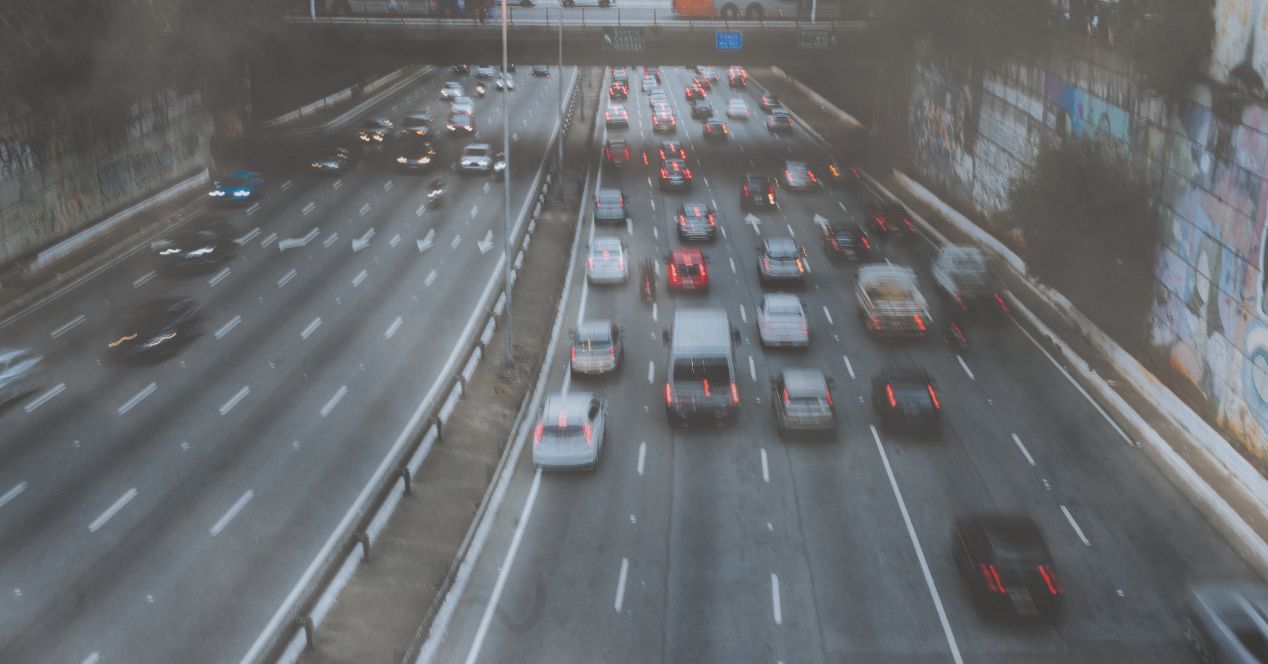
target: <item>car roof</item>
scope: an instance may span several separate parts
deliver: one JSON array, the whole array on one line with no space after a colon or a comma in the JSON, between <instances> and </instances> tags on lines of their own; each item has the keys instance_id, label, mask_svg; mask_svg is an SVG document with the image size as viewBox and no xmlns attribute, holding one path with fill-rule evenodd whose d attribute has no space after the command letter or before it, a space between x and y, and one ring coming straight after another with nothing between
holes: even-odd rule
<instances>
[{"instance_id":1,"label":"car roof","mask_svg":"<svg viewBox=\"0 0 1268 664\"><path fill-rule=\"evenodd\" d=\"M784 386L789 392L790 396L810 395L822 396L828 388L827 380L823 372L817 369L803 368L786 368L781 372Z\"/></svg>"},{"instance_id":2,"label":"car roof","mask_svg":"<svg viewBox=\"0 0 1268 664\"><path fill-rule=\"evenodd\" d=\"M584 412L588 407L590 402L595 396L589 392L570 392L566 393L553 393L547 396L543 409L543 417L548 423L558 418L561 412L570 415L574 413L579 414Z\"/></svg>"},{"instance_id":3,"label":"car roof","mask_svg":"<svg viewBox=\"0 0 1268 664\"><path fill-rule=\"evenodd\" d=\"M990 513L973 515L972 521L982 528L992 548L1043 555L1048 553L1045 541L1036 523L1028 515L1009 513Z\"/></svg>"},{"instance_id":4,"label":"car roof","mask_svg":"<svg viewBox=\"0 0 1268 664\"><path fill-rule=\"evenodd\" d=\"M758 181L765 183L769 183L769 177L763 174L755 173L750 172L745 174L744 178L747 182Z\"/></svg>"},{"instance_id":5,"label":"car roof","mask_svg":"<svg viewBox=\"0 0 1268 664\"><path fill-rule=\"evenodd\" d=\"M916 367L893 367L882 370L876 377L886 382L896 384L930 384L933 382L932 378L926 370Z\"/></svg>"},{"instance_id":6,"label":"car roof","mask_svg":"<svg viewBox=\"0 0 1268 664\"><path fill-rule=\"evenodd\" d=\"M597 237L591 242L592 249L613 249L620 250L622 246L621 241L619 238L611 236L600 236L602 237Z\"/></svg>"},{"instance_id":7,"label":"car roof","mask_svg":"<svg viewBox=\"0 0 1268 664\"><path fill-rule=\"evenodd\" d=\"M679 247L672 250L672 256L675 261L683 261L683 262L700 260L703 256L701 249L694 247Z\"/></svg>"},{"instance_id":8,"label":"car roof","mask_svg":"<svg viewBox=\"0 0 1268 664\"><path fill-rule=\"evenodd\" d=\"M479 143L469 144L463 150L481 149L486 150L491 150L491 146L489 144Z\"/></svg>"},{"instance_id":9,"label":"car roof","mask_svg":"<svg viewBox=\"0 0 1268 664\"><path fill-rule=\"evenodd\" d=\"M673 163L677 168L685 168L686 164L685 160L680 158L673 157L665 159L665 165L668 166Z\"/></svg>"},{"instance_id":10,"label":"car roof","mask_svg":"<svg viewBox=\"0 0 1268 664\"><path fill-rule=\"evenodd\" d=\"M698 215L703 216L708 214L710 210L704 203L697 201L688 201L683 203L680 209L680 212L690 215Z\"/></svg>"},{"instance_id":11,"label":"car roof","mask_svg":"<svg viewBox=\"0 0 1268 664\"><path fill-rule=\"evenodd\" d=\"M599 189L596 193L596 197L601 199L619 197L623 197L623 192L618 189L608 189Z\"/></svg>"},{"instance_id":12,"label":"car roof","mask_svg":"<svg viewBox=\"0 0 1268 664\"><path fill-rule=\"evenodd\" d=\"M625 139L616 138L610 139L606 143L610 146L623 146L627 144L627 142Z\"/></svg>"},{"instance_id":13,"label":"car roof","mask_svg":"<svg viewBox=\"0 0 1268 664\"><path fill-rule=\"evenodd\" d=\"M608 338L611 334L612 322L608 319L585 320L577 326L577 337L582 338L592 339L599 338Z\"/></svg>"},{"instance_id":14,"label":"car roof","mask_svg":"<svg viewBox=\"0 0 1268 664\"><path fill-rule=\"evenodd\" d=\"M763 241L768 251L772 250L777 251L787 251L796 252L797 248L796 243L790 238L777 237L775 238L768 238Z\"/></svg>"}]
</instances>

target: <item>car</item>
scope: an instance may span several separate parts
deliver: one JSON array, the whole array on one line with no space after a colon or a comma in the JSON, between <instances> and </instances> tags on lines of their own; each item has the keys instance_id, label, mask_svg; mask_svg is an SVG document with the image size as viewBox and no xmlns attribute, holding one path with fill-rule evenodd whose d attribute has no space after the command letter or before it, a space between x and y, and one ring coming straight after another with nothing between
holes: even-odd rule
<instances>
[{"instance_id":1,"label":"car","mask_svg":"<svg viewBox=\"0 0 1268 664\"><path fill-rule=\"evenodd\" d=\"M743 99L737 97L729 100L726 109L726 115L731 118L747 120L751 115L749 107Z\"/></svg>"},{"instance_id":2,"label":"car","mask_svg":"<svg viewBox=\"0 0 1268 664\"><path fill-rule=\"evenodd\" d=\"M0 405L6 405L33 393L44 385L44 370L43 357L29 348L9 348L0 348Z\"/></svg>"},{"instance_id":3,"label":"car","mask_svg":"<svg viewBox=\"0 0 1268 664\"><path fill-rule=\"evenodd\" d=\"M596 237L591 243L587 259L587 279L592 284L623 284L627 278L627 266L624 245L620 239L615 237Z\"/></svg>"},{"instance_id":4,"label":"car","mask_svg":"<svg viewBox=\"0 0 1268 664\"><path fill-rule=\"evenodd\" d=\"M612 6L614 0L560 0L562 7L571 8L579 6L588 6L604 8Z\"/></svg>"},{"instance_id":5,"label":"car","mask_svg":"<svg viewBox=\"0 0 1268 664\"><path fill-rule=\"evenodd\" d=\"M214 269L237 255L237 246L232 237L232 227L225 221L211 227L184 229L174 233L165 238L151 242L150 250L159 262L159 269L168 274L186 274Z\"/></svg>"},{"instance_id":6,"label":"car","mask_svg":"<svg viewBox=\"0 0 1268 664\"><path fill-rule=\"evenodd\" d=\"M619 82L627 85L628 87L629 74L628 70L623 66L615 66L611 68L611 77L614 82Z\"/></svg>"},{"instance_id":7,"label":"car","mask_svg":"<svg viewBox=\"0 0 1268 664\"><path fill-rule=\"evenodd\" d=\"M477 65L474 71L476 77L482 79L492 79L497 73L497 68L490 65Z\"/></svg>"},{"instance_id":8,"label":"car","mask_svg":"<svg viewBox=\"0 0 1268 664\"><path fill-rule=\"evenodd\" d=\"M460 75L464 75L470 72L470 65L461 64L457 64L452 66L451 70L453 74Z\"/></svg>"},{"instance_id":9,"label":"car","mask_svg":"<svg viewBox=\"0 0 1268 664\"><path fill-rule=\"evenodd\" d=\"M876 251L869 234L865 227L857 223L844 223L838 224L828 223L823 225L824 241L824 250L830 260L848 260L858 262L870 261L876 258Z\"/></svg>"},{"instance_id":10,"label":"car","mask_svg":"<svg viewBox=\"0 0 1268 664\"><path fill-rule=\"evenodd\" d=\"M667 282L670 289L676 291L707 290L709 285L708 271L705 258L700 249L693 247L679 247L672 250L667 262Z\"/></svg>"},{"instance_id":11,"label":"car","mask_svg":"<svg viewBox=\"0 0 1268 664\"><path fill-rule=\"evenodd\" d=\"M843 165L834 160L827 163L824 170L827 181L839 188L854 191L863 191L865 187L860 169L855 166Z\"/></svg>"},{"instance_id":12,"label":"car","mask_svg":"<svg viewBox=\"0 0 1268 664\"><path fill-rule=\"evenodd\" d=\"M775 109L783 106L782 102L774 95L767 94L760 97L759 106L763 111L768 113Z\"/></svg>"},{"instance_id":13,"label":"car","mask_svg":"<svg viewBox=\"0 0 1268 664\"><path fill-rule=\"evenodd\" d=\"M711 103L704 99L699 99L691 104L691 115L693 119L707 120L714 115L714 109Z\"/></svg>"},{"instance_id":14,"label":"car","mask_svg":"<svg viewBox=\"0 0 1268 664\"><path fill-rule=\"evenodd\" d=\"M474 113L475 107L473 98L464 96L460 96L451 99L450 109L451 113L462 113L470 115Z\"/></svg>"},{"instance_id":15,"label":"car","mask_svg":"<svg viewBox=\"0 0 1268 664\"><path fill-rule=\"evenodd\" d=\"M741 208L746 210L776 208L776 194L774 181L767 176L755 173L748 173L742 178L741 195Z\"/></svg>"},{"instance_id":16,"label":"car","mask_svg":"<svg viewBox=\"0 0 1268 664\"><path fill-rule=\"evenodd\" d=\"M532 76L537 77L550 77L550 71L548 67L544 65L535 65L531 67L530 72Z\"/></svg>"},{"instance_id":17,"label":"car","mask_svg":"<svg viewBox=\"0 0 1268 664\"><path fill-rule=\"evenodd\" d=\"M761 344L766 347L809 347L810 338L808 321L800 300L796 295L785 293L769 293L764 295L757 309L756 322Z\"/></svg>"},{"instance_id":18,"label":"car","mask_svg":"<svg viewBox=\"0 0 1268 664\"><path fill-rule=\"evenodd\" d=\"M473 115L465 113L453 113L449 118L446 125L450 136L470 136L476 133L476 128L475 121Z\"/></svg>"},{"instance_id":19,"label":"car","mask_svg":"<svg viewBox=\"0 0 1268 664\"><path fill-rule=\"evenodd\" d=\"M489 173L492 168L492 151L489 144L469 144L464 149L459 160L458 171L466 173Z\"/></svg>"},{"instance_id":20,"label":"car","mask_svg":"<svg viewBox=\"0 0 1268 664\"><path fill-rule=\"evenodd\" d=\"M747 87L748 81L748 73L743 67L733 66L728 69L728 83L731 88L743 88Z\"/></svg>"},{"instance_id":21,"label":"car","mask_svg":"<svg viewBox=\"0 0 1268 664\"><path fill-rule=\"evenodd\" d=\"M688 101L707 98L707 94L704 89L697 85L690 85L685 87L684 91L685 99Z\"/></svg>"},{"instance_id":22,"label":"car","mask_svg":"<svg viewBox=\"0 0 1268 664\"><path fill-rule=\"evenodd\" d=\"M347 172L351 164L351 154L348 149L341 147L335 147L318 155L310 164L310 169L318 173L339 175Z\"/></svg>"},{"instance_id":23,"label":"car","mask_svg":"<svg viewBox=\"0 0 1268 664\"><path fill-rule=\"evenodd\" d=\"M717 224L716 213L701 202L692 201L682 204L676 218L679 237L685 240L707 240L715 238L717 231Z\"/></svg>"},{"instance_id":24,"label":"car","mask_svg":"<svg viewBox=\"0 0 1268 664\"><path fill-rule=\"evenodd\" d=\"M653 76L644 76L641 81L641 90L646 94L659 89L660 84L658 79Z\"/></svg>"},{"instance_id":25,"label":"car","mask_svg":"<svg viewBox=\"0 0 1268 664\"><path fill-rule=\"evenodd\" d=\"M782 173L783 186L790 190L808 190L819 186L818 179L805 161L785 161L785 167Z\"/></svg>"},{"instance_id":26,"label":"car","mask_svg":"<svg viewBox=\"0 0 1268 664\"><path fill-rule=\"evenodd\" d=\"M820 369L800 368L785 368L771 379L772 401L777 427L781 434L803 433L832 435L836 429L836 418L834 402L831 390L832 382Z\"/></svg>"},{"instance_id":27,"label":"car","mask_svg":"<svg viewBox=\"0 0 1268 664\"><path fill-rule=\"evenodd\" d=\"M373 118L365 120L358 128L356 135L358 140L365 144L381 144L386 141L393 127L393 123L386 118Z\"/></svg>"},{"instance_id":28,"label":"car","mask_svg":"<svg viewBox=\"0 0 1268 664\"><path fill-rule=\"evenodd\" d=\"M782 133L788 133L793 131L794 126L791 114L780 109L776 109L768 115L766 123L768 132L775 134Z\"/></svg>"},{"instance_id":29,"label":"car","mask_svg":"<svg viewBox=\"0 0 1268 664\"><path fill-rule=\"evenodd\" d=\"M643 74L645 77L650 76L654 78L659 84L662 80L663 74L659 66L651 66L643 65Z\"/></svg>"},{"instance_id":30,"label":"car","mask_svg":"<svg viewBox=\"0 0 1268 664\"><path fill-rule=\"evenodd\" d=\"M696 67L697 74L713 82L716 82L720 79L714 67L707 65L702 65Z\"/></svg>"},{"instance_id":31,"label":"car","mask_svg":"<svg viewBox=\"0 0 1268 664\"><path fill-rule=\"evenodd\" d=\"M622 333L616 325L607 319L583 321L572 334L572 342L570 356L570 370L573 374L594 375L611 373L619 371L623 356Z\"/></svg>"},{"instance_id":32,"label":"car","mask_svg":"<svg viewBox=\"0 0 1268 664\"><path fill-rule=\"evenodd\" d=\"M977 606L985 612L1000 612L1027 619L1054 617L1060 610L1064 589L1055 570L1053 559L1041 531L1033 519L1024 514L991 512L958 518L954 522L951 546L956 568L970 589Z\"/></svg>"},{"instance_id":33,"label":"car","mask_svg":"<svg viewBox=\"0 0 1268 664\"><path fill-rule=\"evenodd\" d=\"M611 105L605 113L605 125L609 128L629 128L629 120L628 113L624 107L620 105Z\"/></svg>"},{"instance_id":34,"label":"car","mask_svg":"<svg viewBox=\"0 0 1268 664\"><path fill-rule=\"evenodd\" d=\"M874 200L866 206L864 215L870 228L880 237L915 237L918 233L908 211L901 203L878 200Z\"/></svg>"},{"instance_id":35,"label":"car","mask_svg":"<svg viewBox=\"0 0 1268 664\"><path fill-rule=\"evenodd\" d=\"M507 168L507 161L504 152L499 151L494 154L492 169L493 179L496 181L501 181L505 179Z\"/></svg>"},{"instance_id":36,"label":"car","mask_svg":"<svg viewBox=\"0 0 1268 664\"><path fill-rule=\"evenodd\" d=\"M452 99L465 95L463 87L459 82L453 81L449 81L442 86L441 95L442 99Z\"/></svg>"},{"instance_id":37,"label":"car","mask_svg":"<svg viewBox=\"0 0 1268 664\"><path fill-rule=\"evenodd\" d=\"M667 94L663 92L651 92L648 96L649 108L655 110L656 106L660 104L669 105L669 99Z\"/></svg>"},{"instance_id":38,"label":"car","mask_svg":"<svg viewBox=\"0 0 1268 664\"><path fill-rule=\"evenodd\" d=\"M687 166L685 161L680 159L668 159L663 162L660 172L660 189L680 189L687 190L691 189L693 177L691 171Z\"/></svg>"},{"instance_id":39,"label":"car","mask_svg":"<svg viewBox=\"0 0 1268 664\"><path fill-rule=\"evenodd\" d=\"M115 333L107 343L107 351L115 360L124 361L160 360L170 357L196 338L201 333L201 318L198 305L188 297L168 296L150 301L136 307L124 315Z\"/></svg>"},{"instance_id":40,"label":"car","mask_svg":"<svg viewBox=\"0 0 1268 664\"><path fill-rule=\"evenodd\" d=\"M1221 663L1258 664L1265 661L1268 648L1268 624L1263 617L1268 614L1268 587L1261 583L1224 581L1196 584L1186 588L1185 636L1201 662Z\"/></svg>"},{"instance_id":41,"label":"car","mask_svg":"<svg viewBox=\"0 0 1268 664\"><path fill-rule=\"evenodd\" d=\"M804 285L806 276L806 267L804 259L805 252L791 238L766 237L758 249L757 264L757 272L762 285L781 283L796 285Z\"/></svg>"},{"instance_id":42,"label":"car","mask_svg":"<svg viewBox=\"0 0 1268 664\"><path fill-rule=\"evenodd\" d=\"M670 103L657 103L652 106L651 112L653 116L660 114L666 114L673 117L677 117Z\"/></svg>"},{"instance_id":43,"label":"car","mask_svg":"<svg viewBox=\"0 0 1268 664\"><path fill-rule=\"evenodd\" d=\"M672 158L686 160L687 154L679 140L667 140L661 141L659 148L659 158L662 163L666 160Z\"/></svg>"},{"instance_id":44,"label":"car","mask_svg":"<svg viewBox=\"0 0 1268 664\"><path fill-rule=\"evenodd\" d=\"M622 191L618 189L605 188L597 191L595 195L593 219L595 223L625 223L629 218L627 208L628 199Z\"/></svg>"},{"instance_id":45,"label":"car","mask_svg":"<svg viewBox=\"0 0 1268 664\"><path fill-rule=\"evenodd\" d=\"M729 136L729 128L724 120L716 119L709 119L704 124L702 131L704 140L721 142L726 141Z\"/></svg>"},{"instance_id":46,"label":"car","mask_svg":"<svg viewBox=\"0 0 1268 664\"><path fill-rule=\"evenodd\" d=\"M618 167L626 163L630 160L630 149L628 144L625 140L619 139L610 139L605 142L604 151L605 160L610 164Z\"/></svg>"},{"instance_id":47,"label":"car","mask_svg":"<svg viewBox=\"0 0 1268 664\"><path fill-rule=\"evenodd\" d=\"M879 373L872 379L872 399L873 407L883 427L888 429L899 428L935 433L941 430L941 405L934 380L925 370L917 368L892 368Z\"/></svg>"},{"instance_id":48,"label":"car","mask_svg":"<svg viewBox=\"0 0 1268 664\"><path fill-rule=\"evenodd\" d=\"M424 111L419 111L405 116L399 123L398 137L404 138L415 137L425 137L431 134L431 130L432 118L430 114Z\"/></svg>"},{"instance_id":49,"label":"car","mask_svg":"<svg viewBox=\"0 0 1268 664\"><path fill-rule=\"evenodd\" d=\"M509 74L500 74L495 78L494 82L496 89L500 91L515 91L515 79Z\"/></svg>"},{"instance_id":50,"label":"car","mask_svg":"<svg viewBox=\"0 0 1268 664\"><path fill-rule=\"evenodd\" d=\"M608 95L611 100L624 100L628 98L629 90L628 85L622 83L618 81L613 81L609 86L608 91Z\"/></svg>"},{"instance_id":51,"label":"car","mask_svg":"<svg viewBox=\"0 0 1268 664\"><path fill-rule=\"evenodd\" d=\"M706 92L710 92L712 89L712 82L707 78L701 76L697 76L692 79L691 85L702 89Z\"/></svg>"},{"instance_id":52,"label":"car","mask_svg":"<svg viewBox=\"0 0 1268 664\"><path fill-rule=\"evenodd\" d=\"M398 169L406 171L415 171L428 170L435 165L438 153L437 148L426 138L417 137L399 141L395 147L395 164Z\"/></svg>"},{"instance_id":53,"label":"car","mask_svg":"<svg viewBox=\"0 0 1268 664\"><path fill-rule=\"evenodd\" d=\"M670 112L658 112L653 114L652 119L652 126L653 132L660 133L672 133L676 132L676 117Z\"/></svg>"},{"instance_id":54,"label":"car","mask_svg":"<svg viewBox=\"0 0 1268 664\"><path fill-rule=\"evenodd\" d=\"M534 467L543 470L593 469L598 461L605 435L606 405L601 399L588 392L565 392L547 395L537 424L534 429L532 453Z\"/></svg>"},{"instance_id":55,"label":"car","mask_svg":"<svg viewBox=\"0 0 1268 664\"><path fill-rule=\"evenodd\" d=\"M244 204L255 201L264 195L264 178L260 173L249 171L239 171L229 173L214 181L208 195L213 201L226 204Z\"/></svg>"}]
</instances>

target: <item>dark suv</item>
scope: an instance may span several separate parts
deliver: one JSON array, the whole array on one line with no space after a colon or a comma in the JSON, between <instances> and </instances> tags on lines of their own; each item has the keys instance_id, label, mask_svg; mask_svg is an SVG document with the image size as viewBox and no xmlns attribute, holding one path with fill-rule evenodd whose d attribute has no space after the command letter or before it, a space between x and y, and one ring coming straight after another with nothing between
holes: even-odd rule
<instances>
[{"instance_id":1,"label":"dark suv","mask_svg":"<svg viewBox=\"0 0 1268 664\"><path fill-rule=\"evenodd\" d=\"M758 174L750 173L745 175L742 182L741 197L741 207L745 210L774 208L776 204L775 183L771 178Z\"/></svg>"},{"instance_id":2,"label":"dark suv","mask_svg":"<svg viewBox=\"0 0 1268 664\"><path fill-rule=\"evenodd\" d=\"M594 205L594 221L598 223L625 223L628 219L628 213L626 207L627 199L621 190L615 189L601 189L596 193Z\"/></svg>"}]
</instances>

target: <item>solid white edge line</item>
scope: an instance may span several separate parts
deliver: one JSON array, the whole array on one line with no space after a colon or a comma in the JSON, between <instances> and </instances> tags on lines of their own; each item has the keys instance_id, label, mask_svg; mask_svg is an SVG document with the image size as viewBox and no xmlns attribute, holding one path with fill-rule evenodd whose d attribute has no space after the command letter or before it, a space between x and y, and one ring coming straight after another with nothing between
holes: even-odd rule
<instances>
[{"instance_id":1,"label":"solid white edge line","mask_svg":"<svg viewBox=\"0 0 1268 664\"><path fill-rule=\"evenodd\" d=\"M773 618L776 625L782 625L782 613L780 589L779 579L776 573L772 572L770 575L771 583L772 602L773 610Z\"/></svg>"},{"instance_id":2,"label":"solid white edge line","mask_svg":"<svg viewBox=\"0 0 1268 664\"><path fill-rule=\"evenodd\" d=\"M929 592L935 606L949 649L956 664L963 664L963 659L958 647L945 610L909 513L875 425L869 425L877 449L880 454L885 470L915 552Z\"/></svg>"},{"instance_id":3,"label":"solid white edge line","mask_svg":"<svg viewBox=\"0 0 1268 664\"><path fill-rule=\"evenodd\" d=\"M1066 505L1061 504L1060 509L1076 534L1085 546L1090 546L1090 542Z\"/></svg>"},{"instance_id":4,"label":"solid white edge line","mask_svg":"<svg viewBox=\"0 0 1268 664\"><path fill-rule=\"evenodd\" d=\"M29 486L27 482L23 481L16 485L0 497L0 508L2 508L22 494Z\"/></svg>"},{"instance_id":5,"label":"solid white edge line","mask_svg":"<svg viewBox=\"0 0 1268 664\"><path fill-rule=\"evenodd\" d=\"M253 497L253 490L247 490L221 517L209 530L211 536L217 536L228 525Z\"/></svg>"},{"instance_id":6,"label":"solid white edge line","mask_svg":"<svg viewBox=\"0 0 1268 664\"><path fill-rule=\"evenodd\" d=\"M622 609L629 566L628 558L623 557L618 576L618 581L614 603L614 609L616 613L621 613Z\"/></svg>"},{"instance_id":7,"label":"solid white edge line","mask_svg":"<svg viewBox=\"0 0 1268 664\"><path fill-rule=\"evenodd\" d=\"M322 418L327 417L344 397L347 393L348 389L346 385L341 385L340 387L331 398L323 407L320 413Z\"/></svg>"},{"instance_id":8,"label":"solid white edge line","mask_svg":"<svg viewBox=\"0 0 1268 664\"><path fill-rule=\"evenodd\" d=\"M1036 463L1032 456L1020 439L1016 433L1012 433L1011 436L1012 440L1025 457L1030 466L1036 466Z\"/></svg>"},{"instance_id":9,"label":"solid white edge line","mask_svg":"<svg viewBox=\"0 0 1268 664\"><path fill-rule=\"evenodd\" d=\"M65 390L66 384L62 382L50 388L42 394L25 405L23 409L26 413L31 413ZM1 506L3 501L0 501Z\"/></svg>"},{"instance_id":10,"label":"solid white edge line","mask_svg":"<svg viewBox=\"0 0 1268 664\"><path fill-rule=\"evenodd\" d=\"M94 533L102 527L131 501L138 494L137 489L134 487L129 489L123 494L109 507L98 516L88 527L89 531Z\"/></svg>"},{"instance_id":11,"label":"solid white edge line","mask_svg":"<svg viewBox=\"0 0 1268 664\"><path fill-rule=\"evenodd\" d=\"M244 398L250 394L250 390L249 386L244 386L219 408L220 415L224 416L239 404Z\"/></svg>"},{"instance_id":12,"label":"solid white edge line","mask_svg":"<svg viewBox=\"0 0 1268 664\"><path fill-rule=\"evenodd\" d=\"M856 376L853 368L848 356L843 355L842 358L851 379L855 379Z\"/></svg>"},{"instance_id":13,"label":"solid white edge line","mask_svg":"<svg viewBox=\"0 0 1268 664\"><path fill-rule=\"evenodd\" d=\"M766 451L764 448L760 448L761 469L764 482L769 484L770 480L768 461L768 456Z\"/></svg>"}]
</instances>

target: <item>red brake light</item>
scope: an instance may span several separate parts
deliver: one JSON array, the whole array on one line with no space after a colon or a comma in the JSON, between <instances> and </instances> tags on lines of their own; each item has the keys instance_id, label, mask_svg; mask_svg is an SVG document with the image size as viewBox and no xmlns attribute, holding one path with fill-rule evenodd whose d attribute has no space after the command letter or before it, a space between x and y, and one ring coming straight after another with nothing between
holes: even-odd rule
<instances>
[{"instance_id":1,"label":"red brake light","mask_svg":"<svg viewBox=\"0 0 1268 664\"><path fill-rule=\"evenodd\" d=\"M1043 578L1050 594L1055 595L1063 594L1063 588L1060 584L1053 570L1048 565L1039 565L1038 570Z\"/></svg>"},{"instance_id":2,"label":"red brake light","mask_svg":"<svg viewBox=\"0 0 1268 664\"><path fill-rule=\"evenodd\" d=\"M534 445L538 444L542 438L544 433L544 422L539 422L535 428L534 435Z\"/></svg>"},{"instance_id":3,"label":"red brake light","mask_svg":"<svg viewBox=\"0 0 1268 664\"><path fill-rule=\"evenodd\" d=\"M980 563L979 567L981 571L988 591L993 593L1004 594L1006 589L1000 578L997 570L993 564L984 563Z\"/></svg>"},{"instance_id":4,"label":"red brake light","mask_svg":"<svg viewBox=\"0 0 1268 664\"><path fill-rule=\"evenodd\" d=\"M684 169L684 177L688 179L691 179L691 173L690 169Z\"/></svg>"},{"instance_id":5,"label":"red brake light","mask_svg":"<svg viewBox=\"0 0 1268 664\"><path fill-rule=\"evenodd\" d=\"M702 382L705 397L708 398L711 396L711 393L708 379L704 379Z\"/></svg>"},{"instance_id":6,"label":"red brake light","mask_svg":"<svg viewBox=\"0 0 1268 664\"><path fill-rule=\"evenodd\" d=\"M593 270L594 265L594 261L593 258L588 258L588 269Z\"/></svg>"},{"instance_id":7,"label":"red brake light","mask_svg":"<svg viewBox=\"0 0 1268 664\"><path fill-rule=\"evenodd\" d=\"M922 332L926 331L926 325L922 317L918 315L913 317L914 319L918 330Z\"/></svg>"},{"instance_id":8,"label":"red brake light","mask_svg":"<svg viewBox=\"0 0 1268 664\"><path fill-rule=\"evenodd\" d=\"M630 154L628 146L624 151L625 159L628 161L630 157Z\"/></svg>"},{"instance_id":9,"label":"red brake light","mask_svg":"<svg viewBox=\"0 0 1268 664\"><path fill-rule=\"evenodd\" d=\"M865 248L870 249L871 247L869 240L865 237L861 237L862 243Z\"/></svg>"},{"instance_id":10,"label":"red brake light","mask_svg":"<svg viewBox=\"0 0 1268 664\"><path fill-rule=\"evenodd\" d=\"M574 362L576 360L577 350L575 346L574 345L571 349L571 358Z\"/></svg>"},{"instance_id":11,"label":"red brake light","mask_svg":"<svg viewBox=\"0 0 1268 664\"><path fill-rule=\"evenodd\" d=\"M642 155L642 160L643 158L644 165L648 165L649 161L648 160L648 156L645 150Z\"/></svg>"},{"instance_id":12,"label":"red brake light","mask_svg":"<svg viewBox=\"0 0 1268 664\"><path fill-rule=\"evenodd\" d=\"M913 232L917 231L912 223L909 218L905 217L903 219L905 225L909 231Z\"/></svg>"},{"instance_id":13,"label":"red brake light","mask_svg":"<svg viewBox=\"0 0 1268 664\"><path fill-rule=\"evenodd\" d=\"M782 392L783 401L786 405L790 404L790 396L787 388L784 388Z\"/></svg>"},{"instance_id":14,"label":"red brake light","mask_svg":"<svg viewBox=\"0 0 1268 664\"><path fill-rule=\"evenodd\" d=\"M763 256L762 261L763 269L768 272L769 272L770 268L769 260Z\"/></svg>"},{"instance_id":15,"label":"red brake light","mask_svg":"<svg viewBox=\"0 0 1268 664\"><path fill-rule=\"evenodd\" d=\"M895 395L891 384L886 384L885 390L888 401L891 408L897 408L897 403Z\"/></svg>"},{"instance_id":16,"label":"red brake light","mask_svg":"<svg viewBox=\"0 0 1268 664\"><path fill-rule=\"evenodd\" d=\"M940 404L933 386L931 384L927 386L927 391L931 398L933 405L935 409L940 409Z\"/></svg>"},{"instance_id":17,"label":"red brake light","mask_svg":"<svg viewBox=\"0 0 1268 664\"><path fill-rule=\"evenodd\" d=\"M831 393L826 387L825 389L825 396L828 402L829 406L834 406L833 401Z\"/></svg>"},{"instance_id":18,"label":"red brake light","mask_svg":"<svg viewBox=\"0 0 1268 664\"><path fill-rule=\"evenodd\" d=\"M999 294L995 292L994 297L996 301L1004 313L1009 313L1009 308L1006 302L1003 297Z\"/></svg>"},{"instance_id":19,"label":"red brake light","mask_svg":"<svg viewBox=\"0 0 1268 664\"><path fill-rule=\"evenodd\" d=\"M661 175L662 179L667 179L668 177L668 169L663 167L661 170Z\"/></svg>"},{"instance_id":20,"label":"red brake light","mask_svg":"<svg viewBox=\"0 0 1268 664\"><path fill-rule=\"evenodd\" d=\"M743 194L745 197L749 196L750 192L750 190L748 185L747 183L743 185Z\"/></svg>"},{"instance_id":21,"label":"red brake light","mask_svg":"<svg viewBox=\"0 0 1268 664\"><path fill-rule=\"evenodd\" d=\"M667 404L672 404L673 399L672 396L672 388L671 384L667 382L665 386L665 396Z\"/></svg>"},{"instance_id":22,"label":"red brake light","mask_svg":"<svg viewBox=\"0 0 1268 664\"><path fill-rule=\"evenodd\" d=\"M680 281L680 276L677 269L676 265L670 262L669 269L669 279L670 283L674 284L678 284Z\"/></svg>"},{"instance_id":23,"label":"red brake light","mask_svg":"<svg viewBox=\"0 0 1268 664\"><path fill-rule=\"evenodd\" d=\"M733 404L739 404L739 398L738 389L737 385L733 382L730 386L731 400Z\"/></svg>"},{"instance_id":24,"label":"red brake light","mask_svg":"<svg viewBox=\"0 0 1268 664\"><path fill-rule=\"evenodd\" d=\"M609 349L609 354L611 359L615 359L615 346L610 346Z\"/></svg>"},{"instance_id":25,"label":"red brake light","mask_svg":"<svg viewBox=\"0 0 1268 664\"><path fill-rule=\"evenodd\" d=\"M706 266L702 261L699 265L699 277L701 281L707 280L708 275Z\"/></svg>"},{"instance_id":26,"label":"red brake light","mask_svg":"<svg viewBox=\"0 0 1268 664\"><path fill-rule=\"evenodd\" d=\"M592 426L588 423L583 423L582 427L582 431L584 439L588 446L592 443L592 435L593 431Z\"/></svg>"}]
</instances>

